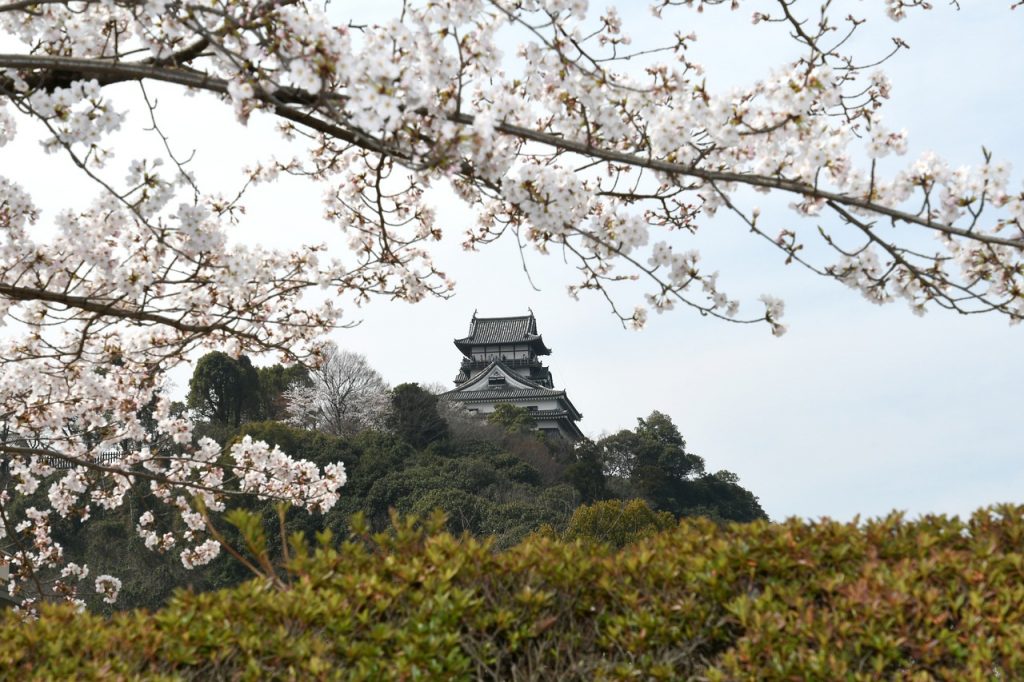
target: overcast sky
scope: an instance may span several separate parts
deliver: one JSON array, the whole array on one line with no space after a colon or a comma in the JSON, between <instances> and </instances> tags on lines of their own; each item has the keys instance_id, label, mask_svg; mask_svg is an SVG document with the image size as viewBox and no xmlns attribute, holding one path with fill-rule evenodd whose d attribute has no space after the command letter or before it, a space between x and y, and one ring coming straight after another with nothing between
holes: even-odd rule
<instances>
[{"instance_id":1,"label":"overcast sky","mask_svg":"<svg viewBox=\"0 0 1024 682\"><path fill-rule=\"evenodd\" d=\"M376 301L350 315L362 324L332 335L341 347L363 352L389 382L452 382L460 357L451 340L464 334L474 309L482 316L519 315L532 308L548 347L554 379L585 415L580 427L592 437L635 425L635 420L657 409L670 415L711 470L735 471L773 518L877 516L894 509L965 514L982 505L1023 499L1021 380L1024 376L1024 330L996 317L963 318L938 310L918 319L901 303L879 308L837 284L785 266L779 253L751 238L740 225L722 216L707 224L697 243L728 292L750 302L766 292L786 300L789 334L776 340L764 326L742 327L679 311L652 318L644 332L623 331L599 295L572 301L564 292L574 273L558 259L527 252L524 258L538 292L525 276L515 242L505 239L480 253L466 254L459 249L460 235L474 219L453 200L438 193L439 212L448 236L437 252L437 262L458 281L454 298L411 304ZM910 159L930 148L956 165L977 163L982 144L1011 162L1023 159L1019 119L1024 81L1024 17L1001 0L965 4L960 13L943 6L895 25L877 15L883 1L837 1L836 16L852 12L874 17L861 42L870 57L885 51L893 34L912 45L887 66L895 88L886 120L890 128L910 130ZM716 89L751 81L790 52L788 43L750 25L756 2L744 2L742 10L677 11L672 28L698 31L694 57L707 65L708 85ZM163 105L173 143L197 147L200 178L225 177L279 144L258 120L246 130L234 130L230 115L196 97L183 110L169 100ZM287 246L298 236L321 231L319 191L292 180L249 197L249 213L234 238ZM85 201L79 179L52 156L41 160L33 143L19 142L3 151L3 174L15 175L11 164L29 169L20 176L38 198L58 184L65 202ZM627 32L646 37L658 29L641 2L619 3ZM388 3L355 2L332 5L337 15L350 10L383 16ZM786 226L785 202L766 202L766 217ZM625 290L622 299L631 302L640 292ZM1020 184L1023 161L1014 171L1014 183ZM175 375L183 394L188 375Z\"/></svg>"},{"instance_id":2,"label":"overcast sky","mask_svg":"<svg viewBox=\"0 0 1024 682\"><path fill-rule=\"evenodd\" d=\"M338 342L366 353L390 381L451 381L460 357L450 340L464 334L474 309L485 316L525 313L531 306L550 348L553 375L585 416L580 426L591 436L634 426L636 418L660 409L679 425L692 451L703 456L712 470L724 468L738 473L772 518L877 516L898 508L914 515L932 512L967 514L981 505L1024 500L1024 427L1021 382L1024 377L1024 328L995 317L963 317L937 310L920 319L899 303L879 308L840 285L785 266L778 252L751 239L740 224L718 217L699 242L705 257L723 272L720 282L751 300L766 292L785 298L790 333L778 340L761 327L740 327L678 311L656 317L643 332L622 331L599 295L573 302L563 292L571 276L557 259L525 254L538 293L525 278L513 241L470 256L445 250L443 263L459 283L452 301L370 305L359 328L338 334ZM895 90L886 120L891 128L910 130L909 159L932 149L956 165L977 163L983 145L1016 165L1013 182L1020 183L1024 159L1019 120L1024 82L1024 17L1001 2L965 3L961 12L942 7L896 24L878 16L879 2L837 2L837 15L852 11L873 17L861 41L870 56L888 48L890 36L899 35L912 47L887 65ZM750 81L790 50L785 40L773 45L749 23L755 3L743 3L743 11L678 12L699 33L694 55L707 66L709 85L724 87ZM626 26L643 26L633 35L647 35L653 24L644 11L620 3ZM451 207L452 228L472 219Z\"/></svg>"}]
</instances>

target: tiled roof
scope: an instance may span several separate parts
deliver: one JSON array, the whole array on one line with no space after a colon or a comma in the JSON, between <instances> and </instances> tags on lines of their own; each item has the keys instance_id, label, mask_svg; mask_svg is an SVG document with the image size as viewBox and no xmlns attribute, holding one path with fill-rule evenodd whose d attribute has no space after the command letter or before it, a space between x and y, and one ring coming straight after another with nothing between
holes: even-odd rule
<instances>
[{"instance_id":1,"label":"tiled roof","mask_svg":"<svg viewBox=\"0 0 1024 682\"><path fill-rule=\"evenodd\" d=\"M491 345L529 342L540 343L540 354L547 354L551 351L544 346L542 338L537 332L537 327L535 317L531 314L522 316L486 318L474 317L470 324L468 336L455 340L456 345L460 347L465 346L487 344Z\"/></svg>"},{"instance_id":2,"label":"tiled roof","mask_svg":"<svg viewBox=\"0 0 1024 682\"><path fill-rule=\"evenodd\" d=\"M542 428L553 421L560 424L574 435L576 440L584 438L584 434L574 421L579 417L565 410L540 410L538 411L531 411L530 415L535 421Z\"/></svg>"},{"instance_id":3,"label":"tiled roof","mask_svg":"<svg viewBox=\"0 0 1024 682\"><path fill-rule=\"evenodd\" d=\"M563 418L573 418L573 415L567 410L535 410L528 413L536 420L543 420Z\"/></svg>"},{"instance_id":4,"label":"tiled roof","mask_svg":"<svg viewBox=\"0 0 1024 682\"><path fill-rule=\"evenodd\" d=\"M563 397L566 392L540 388L521 389L507 388L501 389L473 391L461 391L457 389L441 394L439 398L466 401L489 401L518 400L536 398L550 398Z\"/></svg>"},{"instance_id":5,"label":"tiled roof","mask_svg":"<svg viewBox=\"0 0 1024 682\"><path fill-rule=\"evenodd\" d=\"M468 336L460 340L478 343L509 343L521 340L536 335L536 325L532 315L525 316L494 318L475 318L471 323Z\"/></svg>"}]
</instances>

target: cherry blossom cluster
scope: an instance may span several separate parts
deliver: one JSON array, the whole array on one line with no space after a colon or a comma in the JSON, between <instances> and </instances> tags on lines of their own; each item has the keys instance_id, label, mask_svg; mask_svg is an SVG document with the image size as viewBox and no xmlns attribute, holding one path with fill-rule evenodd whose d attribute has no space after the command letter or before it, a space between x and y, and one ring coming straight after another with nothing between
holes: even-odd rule
<instances>
[{"instance_id":1,"label":"cherry blossom cluster","mask_svg":"<svg viewBox=\"0 0 1024 682\"><path fill-rule=\"evenodd\" d=\"M242 441L231 446L230 453L235 462L235 468L239 473L239 487L244 492L254 493L265 498L276 498L296 500L303 500L311 510L328 511L338 499L338 489L347 481L344 466L341 462L326 465L322 475L314 464L301 460L294 460L276 447L272 448L262 441L253 442L247 435Z\"/></svg>"},{"instance_id":2,"label":"cherry blossom cluster","mask_svg":"<svg viewBox=\"0 0 1024 682\"><path fill-rule=\"evenodd\" d=\"M332 507L346 478L341 465L318 467L248 439L223 452L213 441L193 439L191 422L170 408L165 376L192 353L211 348L299 361L322 356L324 334L343 323L342 309L377 295L411 301L450 294L452 283L431 257L431 244L443 238L431 188L445 186L476 213L474 225L458 227L469 250L510 235L522 246L565 259L580 273L569 294L603 294L623 323L641 328L651 313L682 307L726 320L764 323L776 336L785 333L783 301L764 293L751 314L725 289L729 268L706 262L689 241L729 213L782 259L856 289L874 303L903 299L917 315L935 307L1024 318L1024 192L1006 163L987 152L978 166L956 167L930 153L905 163L908 133L883 116L894 88L877 64L892 55L852 53L863 19L832 14L831 3L779 0L750 9L740 0L661 0L653 11L672 30L688 11L730 11L770 39L796 40L800 58L769 66L750 84L725 89L687 55L696 36L673 30L663 45L633 39L615 8L596 12L583 0L428 0L406 2L396 17L375 25L304 0L84 1L0 6L0 25L11 45L0 57L0 147L38 130L42 150L69 158L96 196L88 206L63 206L60 195L32 197L16 180L21 169L0 167L0 373L1 456L0 538L13 566L10 589L24 604L54 596L75 599L89 568L69 563L48 530L55 516L87 521L94 510L121 507L133 486L146 486L157 507L140 510L136 531L153 551L177 552L186 567L209 563L220 551L199 509L222 510L233 493L283 499L317 512ZM322 187L324 218L344 235L330 246L296 228L295 248L274 251L231 236L234 227L259 217L245 214L245 191L233 198L202 190L163 132L161 116L145 89L159 87L162 102L199 94L223 103L242 127L258 117L273 119L291 156L262 158L243 171L246 188L269 192L285 173ZM143 112L164 154L127 154L117 144L132 112ZM752 204L751 191L784 195L792 210L784 225ZM930 6L922 0L880 0L893 21ZM100 575L92 587L106 599L117 598L117 579ZM15 514L12 495L46 500Z\"/></svg>"}]
</instances>

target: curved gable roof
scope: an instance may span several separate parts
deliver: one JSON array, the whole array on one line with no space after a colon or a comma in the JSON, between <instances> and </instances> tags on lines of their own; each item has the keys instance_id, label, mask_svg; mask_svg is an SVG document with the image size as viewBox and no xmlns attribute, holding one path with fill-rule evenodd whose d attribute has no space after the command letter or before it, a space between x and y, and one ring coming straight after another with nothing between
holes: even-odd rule
<instances>
[{"instance_id":1,"label":"curved gable roof","mask_svg":"<svg viewBox=\"0 0 1024 682\"><path fill-rule=\"evenodd\" d=\"M488 379L495 369L499 370L503 374L515 384L521 384L520 388L551 390L525 377L509 367L500 360L493 360L486 366L448 393L463 392L477 390L475 387L481 385Z\"/></svg>"},{"instance_id":2,"label":"curved gable roof","mask_svg":"<svg viewBox=\"0 0 1024 682\"><path fill-rule=\"evenodd\" d=\"M574 407L565 390L556 390L548 388L524 377L508 367L499 360L495 360L457 387L438 396L439 398L447 400L498 402L518 401L541 398L556 398L562 401L566 411L575 419L582 419L582 414ZM486 382L496 368L510 380L510 385L495 387Z\"/></svg>"}]
</instances>

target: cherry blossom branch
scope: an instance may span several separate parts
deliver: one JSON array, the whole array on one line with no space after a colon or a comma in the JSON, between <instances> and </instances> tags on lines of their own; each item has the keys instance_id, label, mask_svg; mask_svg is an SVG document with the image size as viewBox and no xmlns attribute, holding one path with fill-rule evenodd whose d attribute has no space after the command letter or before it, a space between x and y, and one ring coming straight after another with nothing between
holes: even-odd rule
<instances>
[{"instance_id":1,"label":"cherry blossom branch","mask_svg":"<svg viewBox=\"0 0 1024 682\"><path fill-rule=\"evenodd\" d=\"M196 482L176 480L153 472L139 469L126 469L118 467L110 467L84 457L78 457L64 454L53 450L12 446L0 444L0 454L28 457L34 456L59 460L74 466L81 466L95 471L124 477L129 480L136 478L213 493L218 495L239 496L245 494L239 491L226 489L219 487L206 486Z\"/></svg>"},{"instance_id":2,"label":"cherry blossom branch","mask_svg":"<svg viewBox=\"0 0 1024 682\"><path fill-rule=\"evenodd\" d=\"M922 216L860 198L826 190L811 184L779 177L714 170L611 150L572 140L558 135L498 121L495 131L527 141L545 144L557 150L575 153L584 157L662 172L670 176L695 177L709 182L732 183L779 190L806 198L826 200L872 212L899 221L955 236L983 242L1024 248L1024 237L1011 239L987 233L969 231ZM0 54L0 68L37 69L69 73L79 77L97 76L103 85L132 80L149 79L224 94L228 92L227 81L204 73L122 62L110 63L80 58ZM272 94L257 93L256 98L275 105L275 113L287 119L371 151L408 160L408 155L361 131L317 118L313 115L292 109L288 104L315 104L318 97L309 93L291 90ZM463 113L452 113L448 119L468 127L475 126L476 116Z\"/></svg>"}]
</instances>

